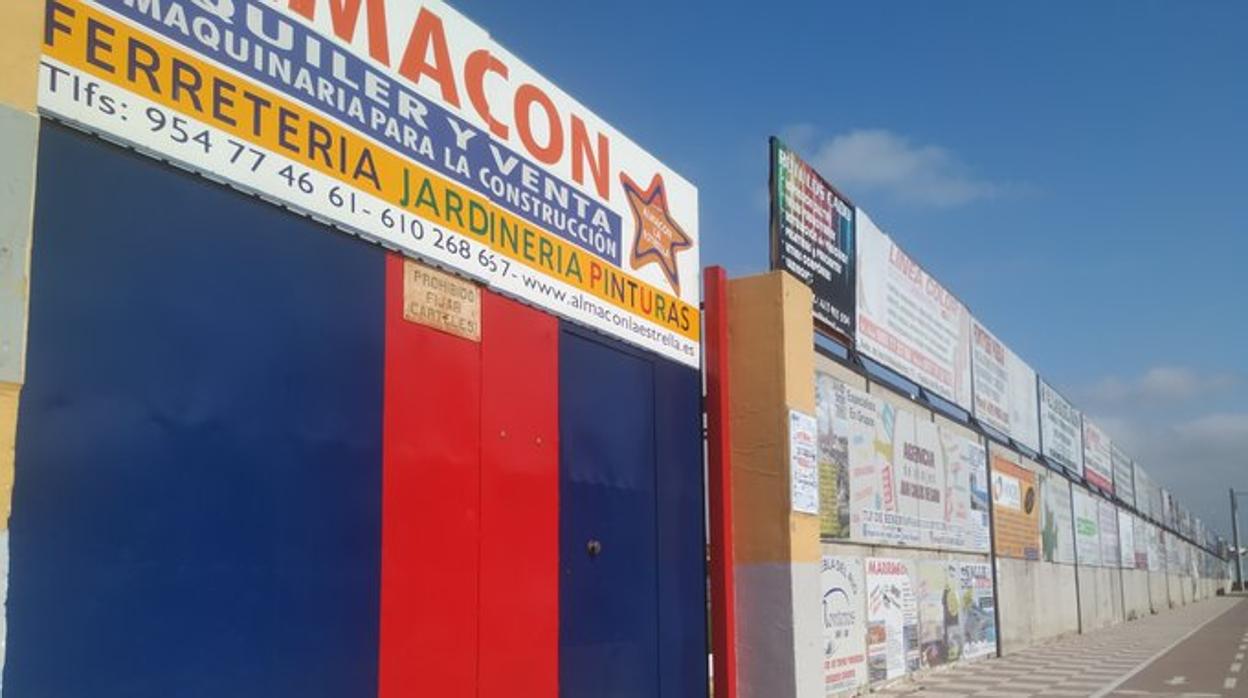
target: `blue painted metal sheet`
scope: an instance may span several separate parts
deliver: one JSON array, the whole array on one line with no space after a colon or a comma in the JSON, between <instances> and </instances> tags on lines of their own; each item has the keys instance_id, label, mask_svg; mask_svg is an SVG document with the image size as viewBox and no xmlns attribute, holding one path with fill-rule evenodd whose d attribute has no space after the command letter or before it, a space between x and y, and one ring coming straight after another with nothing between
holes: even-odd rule
<instances>
[{"instance_id":1,"label":"blue painted metal sheet","mask_svg":"<svg viewBox=\"0 0 1248 698\"><path fill-rule=\"evenodd\" d=\"M648 359L629 353L604 340L581 334L565 325L560 342L560 434L561 472L560 569L560 695L564 698L639 698L658 695L658 598L653 365ZM601 543L601 552L593 556L588 547L593 540Z\"/></svg>"},{"instance_id":2,"label":"blue painted metal sheet","mask_svg":"<svg viewBox=\"0 0 1248 698\"><path fill-rule=\"evenodd\" d=\"M701 404L701 380L698 372L672 362L655 359L655 414L658 533L659 631L661 696L676 698L704 698L707 694L707 642L706 563Z\"/></svg>"},{"instance_id":3,"label":"blue painted metal sheet","mask_svg":"<svg viewBox=\"0 0 1248 698\"><path fill-rule=\"evenodd\" d=\"M383 251L253 199L52 124L45 124L41 139L33 255L28 374L20 409L13 511L5 695L19 697L371 696L377 683L384 268Z\"/></svg>"}]
</instances>

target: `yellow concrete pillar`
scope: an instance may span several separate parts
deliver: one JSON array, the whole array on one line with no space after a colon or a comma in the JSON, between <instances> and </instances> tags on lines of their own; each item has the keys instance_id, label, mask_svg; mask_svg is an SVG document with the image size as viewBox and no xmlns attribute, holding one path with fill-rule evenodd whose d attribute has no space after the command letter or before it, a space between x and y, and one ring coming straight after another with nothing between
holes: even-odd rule
<instances>
[{"instance_id":1,"label":"yellow concrete pillar","mask_svg":"<svg viewBox=\"0 0 1248 698\"><path fill-rule=\"evenodd\" d=\"M787 274L776 272L729 282L729 369L732 388L731 404L734 541L739 678L739 694L744 698L804 698L822 695L822 661L819 574L820 548L818 515L794 512L791 505L789 434L789 410L815 415L814 340L810 290Z\"/></svg>"}]
</instances>

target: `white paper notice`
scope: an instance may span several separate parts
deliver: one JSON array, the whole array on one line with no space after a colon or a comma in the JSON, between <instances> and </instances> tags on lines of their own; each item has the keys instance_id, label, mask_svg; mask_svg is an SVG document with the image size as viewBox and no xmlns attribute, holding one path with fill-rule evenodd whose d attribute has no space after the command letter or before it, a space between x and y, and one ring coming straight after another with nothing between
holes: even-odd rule
<instances>
[{"instance_id":1,"label":"white paper notice","mask_svg":"<svg viewBox=\"0 0 1248 698\"><path fill-rule=\"evenodd\" d=\"M790 443L791 499L792 511L817 515L819 511L819 480L817 454L817 421L814 416L795 411L790 411L789 428Z\"/></svg>"}]
</instances>

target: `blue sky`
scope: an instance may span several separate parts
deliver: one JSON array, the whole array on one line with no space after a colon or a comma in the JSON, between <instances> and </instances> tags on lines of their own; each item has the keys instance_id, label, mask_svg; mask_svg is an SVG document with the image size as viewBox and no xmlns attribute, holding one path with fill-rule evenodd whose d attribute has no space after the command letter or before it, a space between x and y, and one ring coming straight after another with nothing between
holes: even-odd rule
<instances>
[{"instance_id":1,"label":"blue sky","mask_svg":"<svg viewBox=\"0 0 1248 698\"><path fill-rule=\"evenodd\" d=\"M783 135L1035 368L1097 418L1143 465L1203 519L1229 534L1226 486L1248 487L1248 309L1248 94L1248 4L1235 2L965 3L522 2L511 0L462 0L454 4L503 44L700 187L703 264L723 264L733 276L764 271L767 265L767 136Z\"/></svg>"}]
</instances>

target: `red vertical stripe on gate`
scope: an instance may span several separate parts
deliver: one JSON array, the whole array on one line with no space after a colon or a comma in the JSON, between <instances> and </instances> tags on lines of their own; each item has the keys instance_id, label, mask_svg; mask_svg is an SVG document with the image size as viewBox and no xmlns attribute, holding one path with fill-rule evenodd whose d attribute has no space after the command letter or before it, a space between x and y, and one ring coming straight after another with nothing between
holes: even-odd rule
<instances>
[{"instance_id":1,"label":"red vertical stripe on gate","mask_svg":"<svg viewBox=\"0 0 1248 698\"><path fill-rule=\"evenodd\" d=\"M482 505L480 619L480 695L519 698L553 698L558 695L558 546L559 536L558 322L555 317L486 291L482 311Z\"/></svg>"},{"instance_id":2,"label":"red vertical stripe on gate","mask_svg":"<svg viewBox=\"0 0 1248 698\"><path fill-rule=\"evenodd\" d=\"M477 697L478 604L480 513L480 344L403 320L402 257L387 256L382 532L382 551L379 690L380 698L427 696L446 698Z\"/></svg>"}]
</instances>

